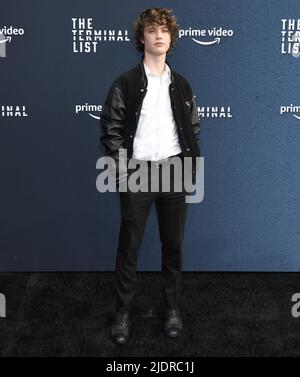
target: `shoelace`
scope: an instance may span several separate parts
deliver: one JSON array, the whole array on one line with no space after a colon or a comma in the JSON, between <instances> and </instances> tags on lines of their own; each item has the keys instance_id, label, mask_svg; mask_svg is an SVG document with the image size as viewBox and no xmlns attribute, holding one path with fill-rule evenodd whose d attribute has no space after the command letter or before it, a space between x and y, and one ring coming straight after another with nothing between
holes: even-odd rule
<instances>
[{"instance_id":1,"label":"shoelace","mask_svg":"<svg viewBox=\"0 0 300 377\"><path fill-rule=\"evenodd\" d=\"M168 310L168 312L167 316L170 318L174 318L178 317L178 311L174 309L175 310Z\"/></svg>"},{"instance_id":2,"label":"shoelace","mask_svg":"<svg viewBox=\"0 0 300 377\"><path fill-rule=\"evenodd\" d=\"M118 313L119 318L117 319L120 319L121 323L124 324L128 322L129 318L129 314L127 313Z\"/></svg>"}]
</instances>

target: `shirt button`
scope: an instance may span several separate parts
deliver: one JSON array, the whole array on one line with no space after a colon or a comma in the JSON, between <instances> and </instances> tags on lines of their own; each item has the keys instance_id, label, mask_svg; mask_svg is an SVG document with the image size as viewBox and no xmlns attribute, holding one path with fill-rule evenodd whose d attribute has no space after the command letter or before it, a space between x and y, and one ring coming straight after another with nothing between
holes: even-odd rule
<instances>
[{"instance_id":1,"label":"shirt button","mask_svg":"<svg viewBox=\"0 0 300 377\"><path fill-rule=\"evenodd\" d=\"M190 151L190 148L185 149L188 151Z\"/></svg>"},{"instance_id":2,"label":"shirt button","mask_svg":"<svg viewBox=\"0 0 300 377\"><path fill-rule=\"evenodd\" d=\"M184 128L180 127L180 131L181 130Z\"/></svg>"},{"instance_id":3,"label":"shirt button","mask_svg":"<svg viewBox=\"0 0 300 377\"><path fill-rule=\"evenodd\" d=\"M142 92L145 90L142 88L141 91Z\"/></svg>"}]
</instances>

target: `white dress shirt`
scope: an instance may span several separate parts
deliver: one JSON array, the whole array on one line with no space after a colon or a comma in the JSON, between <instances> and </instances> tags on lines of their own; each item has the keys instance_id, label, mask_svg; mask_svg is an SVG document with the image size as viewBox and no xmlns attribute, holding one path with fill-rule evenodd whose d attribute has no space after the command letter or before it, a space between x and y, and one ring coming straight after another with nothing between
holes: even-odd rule
<instances>
[{"instance_id":1,"label":"white dress shirt","mask_svg":"<svg viewBox=\"0 0 300 377\"><path fill-rule=\"evenodd\" d=\"M143 101L140 116L133 144L133 157L137 159L156 161L175 155L181 152L181 148L179 143L176 126L173 116L170 99L169 90L169 86L171 82L169 66L165 63L165 69L162 76L157 75L152 73L150 69L143 62L148 81L147 91Z\"/></svg>"}]
</instances>

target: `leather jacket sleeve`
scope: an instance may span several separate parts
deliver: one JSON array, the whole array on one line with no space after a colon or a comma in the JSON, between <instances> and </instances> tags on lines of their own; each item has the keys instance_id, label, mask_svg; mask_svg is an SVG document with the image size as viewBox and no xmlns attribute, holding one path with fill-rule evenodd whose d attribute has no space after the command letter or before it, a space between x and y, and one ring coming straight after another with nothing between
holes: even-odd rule
<instances>
[{"instance_id":1,"label":"leather jacket sleeve","mask_svg":"<svg viewBox=\"0 0 300 377\"><path fill-rule=\"evenodd\" d=\"M113 83L108 93L101 115L100 119L102 131L102 135L100 137L100 141L105 148L106 155L112 156L118 153L119 149L122 148L123 138L123 133L126 116L126 108L123 97L121 89L114 83Z\"/></svg>"},{"instance_id":2,"label":"leather jacket sleeve","mask_svg":"<svg viewBox=\"0 0 300 377\"><path fill-rule=\"evenodd\" d=\"M126 115L126 107L122 92L119 86L114 81L109 91L100 117L100 121L102 132L100 139L100 143L104 146L106 155L114 158L116 167L116 175L117 181L125 178L128 174L123 171L126 167L127 160L124 155L125 150L123 147L124 138L123 137L123 133L125 125Z\"/></svg>"},{"instance_id":3,"label":"leather jacket sleeve","mask_svg":"<svg viewBox=\"0 0 300 377\"><path fill-rule=\"evenodd\" d=\"M200 120L198 116L198 109L196 100L196 96L192 95L191 106L191 120L193 128L194 133L197 141L199 141L199 140L200 124L201 126Z\"/></svg>"}]
</instances>

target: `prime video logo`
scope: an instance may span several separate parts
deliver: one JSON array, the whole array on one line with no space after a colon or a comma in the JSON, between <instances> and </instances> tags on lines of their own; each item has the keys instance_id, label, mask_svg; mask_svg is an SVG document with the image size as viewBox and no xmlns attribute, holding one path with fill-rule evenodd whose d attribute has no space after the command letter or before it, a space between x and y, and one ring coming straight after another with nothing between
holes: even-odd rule
<instances>
[{"instance_id":1,"label":"prime video logo","mask_svg":"<svg viewBox=\"0 0 300 377\"><path fill-rule=\"evenodd\" d=\"M6 317L6 299L4 294L0 293L0 319L2 316L2 318Z\"/></svg>"},{"instance_id":2,"label":"prime video logo","mask_svg":"<svg viewBox=\"0 0 300 377\"><path fill-rule=\"evenodd\" d=\"M234 33L233 34L233 30L229 29L228 30L221 28L223 27L217 28L215 27L211 29L192 29L191 27L187 29L180 29L179 32L179 38L186 37L192 37L192 40L196 43L202 45L206 45L219 44L221 39L221 37L232 37ZM213 39L211 40L207 41L200 40L201 37L205 38L209 37Z\"/></svg>"},{"instance_id":3,"label":"prime video logo","mask_svg":"<svg viewBox=\"0 0 300 377\"><path fill-rule=\"evenodd\" d=\"M299 120L300 120L300 111L300 106L295 105L291 104L292 105L284 106L280 106L280 115L287 114L292 115ZM299 114L299 115L295 115L298 114Z\"/></svg>"},{"instance_id":4,"label":"prime video logo","mask_svg":"<svg viewBox=\"0 0 300 377\"><path fill-rule=\"evenodd\" d=\"M88 115L95 119L100 120L100 116L93 115L91 112L96 112L100 113L102 110L102 105L96 105L85 103L84 105L80 105L80 104L75 105L75 113L78 114L86 112L88 113Z\"/></svg>"},{"instance_id":5,"label":"prime video logo","mask_svg":"<svg viewBox=\"0 0 300 377\"><path fill-rule=\"evenodd\" d=\"M5 58L6 56L6 50L7 42L10 43L11 43L12 37L10 36L20 35L24 35L24 29L20 28L13 28L13 26L8 27L4 26L5 27L0 28L0 57Z\"/></svg>"},{"instance_id":6,"label":"prime video logo","mask_svg":"<svg viewBox=\"0 0 300 377\"><path fill-rule=\"evenodd\" d=\"M96 188L100 193L111 192L125 192L129 191L134 193L141 192L160 192L160 187L163 192L182 192L186 193L185 199L186 203L198 203L202 201L204 197L204 157L187 157L173 156L157 161L149 161L133 158L127 159L127 149L121 148L118 153L118 157L104 156L99 158L96 163L96 169L102 170L98 176L96 182Z\"/></svg>"}]
</instances>

